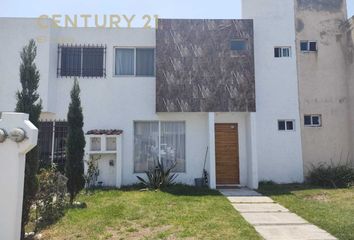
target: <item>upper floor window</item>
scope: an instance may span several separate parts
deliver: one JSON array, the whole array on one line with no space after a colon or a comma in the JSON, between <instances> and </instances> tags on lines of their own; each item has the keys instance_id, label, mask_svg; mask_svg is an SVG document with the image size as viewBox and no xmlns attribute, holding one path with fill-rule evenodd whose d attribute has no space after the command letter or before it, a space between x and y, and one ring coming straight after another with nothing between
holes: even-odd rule
<instances>
[{"instance_id":1,"label":"upper floor window","mask_svg":"<svg viewBox=\"0 0 354 240\"><path fill-rule=\"evenodd\" d=\"M115 75L120 76L155 76L155 50L152 48L115 48Z\"/></svg>"},{"instance_id":2,"label":"upper floor window","mask_svg":"<svg viewBox=\"0 0 354 240\"><path fill-rule=\"evenodd\" d=\"M315 115L305 115L304 118L304 125L307 127L320 127L322 126L321 119L321 115L317 115L319 114Z\"/></svg>"},{"instance_id":3,"label":"upper floor window","mask_svg":"<svg viewBox=\"0 0 354 240\"><path fill-rule=\"evenodd\" d=\"M274 57L276 58L291 57L291 47L275 47L274 50Z\"/></svg>"},{"instance_id":4,"label":"upper floor window","mask_svg":"<svg viewBox=\"0 0 354 240\"><path fill-rule=\"evenodd\" d=\"M238 51L243 51L247 50L247 41L244 39L234 39L236 40L231 40L231 50Z\"/></svg>"},{"instance_id":5,"label":"upper floor window","mask_svg":"<svg viewBox=\"0 0 354 240\"><path fill-rule=\"evenodd\" d=\"M281 131L294 131L295 129L295 120L278 120L278 130Z\"/></svg>"},{"instance_id":6,"label":"upper floor window","mask_svg":"<svg viewBox=\"0 0 354 240\"><path fill-rule=\"evenodd\" d=\"M106 77L106 65L105 61L106 53L106 46L77 45L58 45L58 59L57 76L64 77Z\"/></svg>"},{"instance_id":7,"label":"upper floor window","mask_svg":"<svg viewBox=\"0 0 354 240\"><path fill-rule=\"evenodd\" d=\"M306 52L316 52L317 50L317 42L313 41L301 41L300 44L301 51Z\"/></svg>"}]
</instances>

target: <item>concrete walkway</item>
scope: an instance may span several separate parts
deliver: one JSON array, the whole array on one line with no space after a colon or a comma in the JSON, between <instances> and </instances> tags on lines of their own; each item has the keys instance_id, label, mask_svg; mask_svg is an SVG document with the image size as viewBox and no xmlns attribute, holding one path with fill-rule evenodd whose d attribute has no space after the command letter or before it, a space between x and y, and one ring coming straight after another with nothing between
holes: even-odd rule
<instances>
[{"instance_id":1,"label":"concrete walkway","mask_svg":"<svg viewBox=\"0 0 354 240\"><path fill-rule=\"evenodd\" d=\"M263 196L257 192L244 188L238 189L223 189L219 191L227 197L235 209L240 212L243 217L251 224L255 227L256 231L266 240L333 240L337 239L325 231L308 222L279 204L274 202L271 198Z\"/></svg>"}]
</instances>

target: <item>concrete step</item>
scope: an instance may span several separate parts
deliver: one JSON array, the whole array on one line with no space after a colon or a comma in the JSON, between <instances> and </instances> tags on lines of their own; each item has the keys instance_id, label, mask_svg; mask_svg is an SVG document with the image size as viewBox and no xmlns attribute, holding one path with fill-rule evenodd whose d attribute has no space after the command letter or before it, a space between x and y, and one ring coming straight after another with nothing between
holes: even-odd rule
<instances>
[{"instance_id":1,"label":"concrete step","mask_svg":"<svg viewBox=\"0 0 354 240\"><path fill-rule=\"evenodd\" d=\"M262 212L289 212L289 210L279 204L275 203L255 203L251 204L245 203L247 204L239 203L235 203L237 204L232 204L235 209L242 213Z\"/></svg>"},{"instance_id":2,"label":"concrete step","mask_svg":"<svg viewBox=\"0 0 354 240\"><path fill-rule=\"evenodd\" d=\"M307 224L308 222L294 213L286 212L269 212L267 213L241 213L241 214L247 221L253 225L274 225L278 224L279 225L300 224Z\"/></svg>"},{"instance_id":3,"label":"concrete step","mask_svg":"<svg viewBox=\"0 0 354 240\"><path fill-rule=\"evenodd\" d=\"M303 225L283 225L255 226L255 228L262 236L266 240L335 240L337 239L325 231L312 224L307 224Z\"/></svg>"},{"instance_id":4,"label":"concrete step","mask_svg":"<svg viewBox=\"0 0 354 240\"><path fill-rule=\"evenodd\" d=\"M240 188L238 189L220 189L219 191L225 196L231 197L232 196L261 196L261 194L255 191L248 189L244 188Z\"/></svg>"},{"instance_id":5,"label":"concrete step","mask_svg":"<svg viewBox=\"0 0 354 240\"><path fill-rule=\"evenodd\" d=\"M272 203L274 202L271 198L263 196L231 196L226 198L232 203Z\"/></svg>"}]
</instances>

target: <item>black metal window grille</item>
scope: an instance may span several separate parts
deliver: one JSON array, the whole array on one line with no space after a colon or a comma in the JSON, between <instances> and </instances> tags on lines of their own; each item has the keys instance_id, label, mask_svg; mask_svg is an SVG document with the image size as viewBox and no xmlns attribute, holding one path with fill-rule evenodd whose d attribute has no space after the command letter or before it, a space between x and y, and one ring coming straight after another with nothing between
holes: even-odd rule
<instances>
[{"instance_id":1,"label":"black metal window grille","mask_svg":"<svg viewBox=\"0 0 354 240\"><path fill-rule=\"evenodd\" d=\"M51 165L52 163L56 164L60 171L64 171L66 156L65 150L66 146L66 140L68 132L68 123L65 121L43 121L39 123L39 129L38 142L40 161L39 160L40 167L45 167Z\"/></svg>"},{"instance_id":2,"label":"black metal window grille","mask_svg":"<svg viewBox=\"0 0 354 240\"><path fill-rule=\"evenodd\" d=\"M57 76L60 77L106 77L106 46L100 45L58 45L58 59Z\"/></svg>"}]
</instances>

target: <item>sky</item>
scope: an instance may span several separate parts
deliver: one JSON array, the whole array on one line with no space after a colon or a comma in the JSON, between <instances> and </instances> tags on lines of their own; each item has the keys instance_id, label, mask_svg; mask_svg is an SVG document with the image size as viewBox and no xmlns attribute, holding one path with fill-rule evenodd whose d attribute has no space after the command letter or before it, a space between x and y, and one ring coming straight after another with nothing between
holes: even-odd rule
<instances>
[{"instance_id":1,"label":"sky","mask_svg":"<svg viewBox=\"0 0 354 240\"><path fill-rule=\"evenodd\" d=\"M129 19L132 15L136 15L132 23L133 27L145 23L148 18L143 19L144 15L148 15L152 17L155 15L165 18L227 18L241 18L241 7L240 0L0 0L0 17L38 17L42 15L47 15L51 16L54 14L62 16L58 17L64 19L65 15L72 17L76 15L89 14L93 16L96 14L101 17L104 15L109 16L113 14L122 16L124 13ZM354 0L347 0L348 6L348 16L354 15Z\"/></svg>"}]
</instances>

